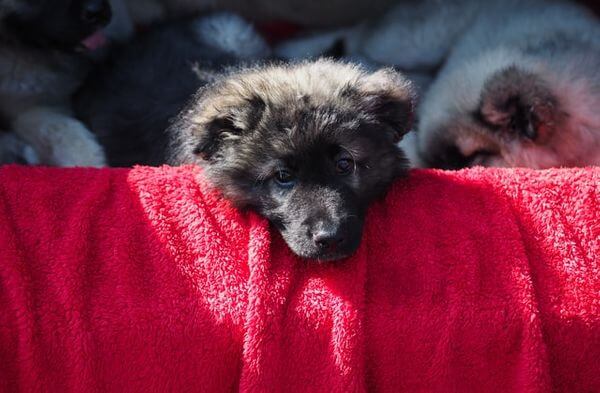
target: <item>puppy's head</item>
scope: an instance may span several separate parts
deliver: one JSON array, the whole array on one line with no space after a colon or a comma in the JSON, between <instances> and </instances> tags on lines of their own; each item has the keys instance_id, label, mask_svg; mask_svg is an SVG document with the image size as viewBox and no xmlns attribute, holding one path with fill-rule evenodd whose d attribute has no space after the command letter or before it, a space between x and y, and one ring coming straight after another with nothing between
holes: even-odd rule
<instances>
[{"instance_id":1,"label":"puppy's head","mask_svg":"<svg viewBox=\"0 0 600 393\"><path fill-rule=\"evenodd\" d=\"M407 81L394 71L384 70L369 74L355 66L323 60L317 62L252 69L228 76L221 81L199 93L191 107L171 129L175 136L172 150L174 163L196 162L203 166L210 180L231 200L239 206L252 207L267 218L277 227L292 250L299 256L322 260L345 258L356 250L360 242L365 211L370 202L385 191L392 181L406 171L405 157L396 144L410 128L413 104L412 91Z\"/></svg>"},{"instance_id":2,"label":"puppy's head","mask_svg":"<svg viewBox=\"0 0 600 393\"><path fill-rule=\"evenodd\" d=\"M576 165L582 157L577 157L583 142L575 125L570 123L566 110L557 93L552 79L534 65L509 64L498 67L500 60L496 63L475 63L458 70L452 75L441 76L439 81L429 92L423 106L418 129L420 155L426 166L453 169L477 165L503 167L520 167L543 168Z\"/></svg>"},{"instance_id":3,"label":"puppy's head","mask_svg":"<svg viewBox=\"0 0 600 393\"><path fill-rule=\"evenodd\" d=\"M94 49L101 44L103 39L99 34L100 29L108 24L113 14L108 0L7 0L0 5L0 24L4 38L13 40L26 45L69 51L75 49Z\"/></svg>"}]
</instances>

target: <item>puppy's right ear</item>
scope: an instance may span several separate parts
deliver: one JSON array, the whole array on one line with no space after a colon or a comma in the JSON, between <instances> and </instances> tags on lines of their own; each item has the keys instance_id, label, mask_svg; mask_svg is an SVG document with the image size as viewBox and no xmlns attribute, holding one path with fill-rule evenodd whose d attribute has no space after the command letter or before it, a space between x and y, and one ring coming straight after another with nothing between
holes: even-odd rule
<instances>
[{"instance_id":1,"label":"puppy's right ear","mask_svg":"<svg viewBox=\"0 0 600 393\"><path fill-rule=\"evenodd\" d=\"M375 117L380 122L389 126L393 131L393 140L397 143L412 127L416 96L411 83L400 73L392 69L382 69L367 76L362 81L358 88L359 106L368 113Z\"/></svg>"},{"instance_id":2,"label":"puppy's right ear","mask_svg":"<svg viewBox=\"0 0 600 393\"><path fill-rule=\"evenodd\" d=\"M253 130L261 120L266 106L265 102L259 97L245 98L233 95L229 96L216 93L206 97L194 100L193 107L180 116L179 120L171 127L173 136L171 150L172 154L171 161L179 164L198 161L197 159L210 162L219 158L218 152L224 147L237 142L244 134Z\"/></svg>"}]
</instances>

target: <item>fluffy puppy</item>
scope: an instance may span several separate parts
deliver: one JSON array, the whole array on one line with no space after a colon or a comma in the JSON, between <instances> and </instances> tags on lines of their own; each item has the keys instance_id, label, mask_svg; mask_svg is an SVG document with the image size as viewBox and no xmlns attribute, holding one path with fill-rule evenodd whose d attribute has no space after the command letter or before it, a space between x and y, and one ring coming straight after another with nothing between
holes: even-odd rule
<instances>
[{"instance_id":1,"label":"fluffy puppy","mask_svg":"<svg viewBox=\"0 0 600 393\"><path fill-rule=\"evenodd\" d=\"M212 184L237 206L254 209L269 219L297 255L322 260L342 258L354 253L360 241L365 211L371 201L383 193L395 178L406 173L406 159L396 144L409 129L413 106L413 94L409 83L399 74L391 70L368 72L356 66L327 60L289 65L237 66L242 58L257 58L268 54L255 36L244 34L242 41L253 45L231 45L239 39L214 41L215 34L207 34L207 25L222 28L228 24L215 22L214 16L159 29L123 48L76 98L82 119L96 132L106 147L110 162L117 165L148 164L199 164ZM247 30L227 28L229 32ZM222 14L219 18L233 18ZM177 118L172 125L169 118Z\"/></svg>"},{"instance_id":2,"label":"fluffy puppy","mask_svg":"<svg viewBox=\"0 0 600 393\"><path fill-rule=\"evenodd\" d=\"M561 2L501 2L488 5L486 12L480 13L473 26L466 31L452 51L444 67L424 98L419 115L417 146L424 165L451 169L476 165L491 166L545 168L561 166L600 165L600 77L600 25L597 19L585 10L573 4Z\"/></svg>"},{"instance_id":3,"label":"fluffy puppy","mask_svg":"<svg viewBox=\"0 0 600 393\"><path fill-rule=\"evenodd\" d=\"M239 71L223 77L198 93L171 129L173 136L170 156L173 163L196 163L204 167L209 180L228 198L241 207L251 207L270 220L294 252L301 257L325 260L347 257L355 251L360 243L365 212L370 202L385 192L394 179L406 173L407 162L397 143L410 128L413 100L409 83L395 71L387 70L370 73L351 65L322 60L317 62L283 66L268 66Z\"/></svg>"},{"instance_id":4,"label":"fluffy puppy","mask_svg":"<svg viewBox=\"0 0 600 393\"><path fill-rule=\"evenodd\" d=\"M89 54L105 41L101 30L111 21L112 9L107 0L10 0L0 2L0 116L6 118L9 128L25 143L35 150L40 163L54 165L103 165L105 160L101 149L90 132L79 122L71 117L69 111L70 97L83 79L91 64ZM126 19L119 18L120 24L111 26L117 35L128 35L131 31ZM4 143L2 147L11 145Z\"/></svg>"}]
</instances>

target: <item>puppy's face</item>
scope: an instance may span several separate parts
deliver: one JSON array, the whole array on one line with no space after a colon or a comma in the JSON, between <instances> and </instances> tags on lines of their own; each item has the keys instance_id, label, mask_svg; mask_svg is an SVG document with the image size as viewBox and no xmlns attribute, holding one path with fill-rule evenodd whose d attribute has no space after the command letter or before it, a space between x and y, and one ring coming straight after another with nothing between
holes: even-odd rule
<instances>
[{"instance_id":1,"label":"puppy's face","mask_svg":"<svg viewBox=\"0 0 600 393\"><path fill-rule=\"evenodd\" d=\"M469 82L462 81L462 86L452 90L453 96L441 99L435 106L439 110L434 115L431 108L425 108L429 113L424 116L419 126L419 151L426 166L455 169L472 166L517 167L543 168L576 165L581 158L577 154L581 146L576 131L569 132L568 117L547 82L536 71L510 66L490 75L479 87L468 90ZM445 100L445 105L436 105Z\"/></svg>"},{"instance_id":2,"label":"puppy's face","mask_svg":"<svg viewBox=\"0 0 600 393\"><path fill-rule=\"evenodd\" d=\"M409 128L412 106L412 96L407 82L393 71L383 71L370 75L347 65L321 61L316 63L287 67L273 67L231 77L200 95L195 106L174 129L178 134L176 153L178 162L198 162L205 167L208 176L224 195L240 206L252 207L270 220L296 254L302 257L323 260L339 259L351 255L360 243L365 212L370 202L385 191L392 181L406 171L405 158L396 143Z\"/></svg>"},{"instance_id":3,"label":"puppy's face","mask_svg":"<svg viewBox=\"0 0 600 393\"><path fill-rule=\"evenodd\" d=\"M90 47L96 44L92 38L101 28L108 24L111 18L111 9L108 0L7 0L5 4L0 5L0 22L5 36L22 43L35 46L69 51L75 49Z\"/></svg>"}]
</instances>

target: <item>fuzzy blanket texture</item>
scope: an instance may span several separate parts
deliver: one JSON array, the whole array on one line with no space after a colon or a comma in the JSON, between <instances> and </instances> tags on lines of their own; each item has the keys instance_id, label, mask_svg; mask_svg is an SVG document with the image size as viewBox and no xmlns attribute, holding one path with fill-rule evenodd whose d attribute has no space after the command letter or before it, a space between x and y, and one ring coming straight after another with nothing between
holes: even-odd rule
<instances>
[{"instance_id":1,"label":"fuzzy blanket texture","mask_svg":"<svg viewBox=\"0 0 600 393\"><path fill-rule=\"evenodd\" d=\"M415 171L408 179L398 181L385 199L374 204L369 213L360 250L349 260L323 264L297 259L265 221L254 213L236 211L205 183L198 168L67 169L7 167L0 170L0 392L94 392L117 391L154 392L549 392L600 392L600 168L543 171L474 169L460 172Z\"/></svg>"}]
</instances>

